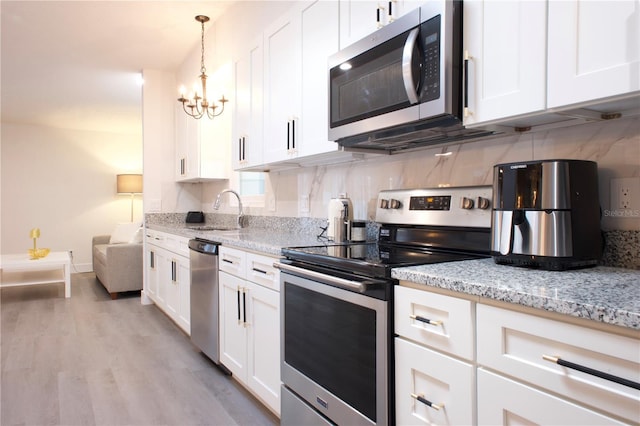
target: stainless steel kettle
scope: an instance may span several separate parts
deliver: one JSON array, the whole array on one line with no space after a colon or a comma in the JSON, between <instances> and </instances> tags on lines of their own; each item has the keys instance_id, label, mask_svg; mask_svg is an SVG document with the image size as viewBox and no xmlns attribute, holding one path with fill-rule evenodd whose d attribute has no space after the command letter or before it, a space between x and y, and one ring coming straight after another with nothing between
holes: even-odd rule
<instances>
[{"instance_id":1,"label":"stainless steel kettle","mask_svg":"<svg viewBox=\"0 0 640 426\"><path fill-rule=\"evenodd\" d=\"M327 236L330 241L341 242L347 242L350 238L350 224L353 219L353 207L350 199L343 195L338 198L333 198L329 201L328 210L328 219Z\"/></svg>"}]
</instances>

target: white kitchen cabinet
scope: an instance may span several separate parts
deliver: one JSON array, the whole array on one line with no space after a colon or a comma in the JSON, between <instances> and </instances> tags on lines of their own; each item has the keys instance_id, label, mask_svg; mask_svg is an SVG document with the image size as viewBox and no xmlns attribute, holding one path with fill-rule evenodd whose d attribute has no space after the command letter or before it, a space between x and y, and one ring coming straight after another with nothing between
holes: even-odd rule
<instances>
[{"instance_id":1,"label":"white kitchen cabinet","mask_svg":"<svg viewBox=\"0 0 640 426\"><path fill-rule=\"evenodd\" d=\"M261 165L263 161L263 83L264 76L263 65L263 46L262 37L258 37L248 45L246 50L234 61L235 83L235 107L234 134L231 154L233 170L241 170Z\"/></svg>"},{"instance_id":2,"label":"white kitchen cabinet","mask_svg":"<svg viewBox=\"0 0 640 426\"><path fill-rule=\"evenodd\" d=\"M439 353L401 338L395 338L396 387L396 424L401 425L469 425L474 424L475 379L473 365Z\"/></svg>"},{"instance_id":3,"label":"white kitchen cabinet","mask_svg":"<svg viewBox=\"0 0 640 426\"><path fill-rule=\"evenodd\" d=\"M380 2L367 0L340 0L339 4L340 10L340 31L339 48L342 49L372 33L379 28L377 20L377 12Z\"/></svg>"},{"instance_id":4,"label":"white kitchen cabinet","mask_svg":"<svg viewBox=\"0 0 640 426\"><path fill-rule=\"evenodd\" d=\"M182 109L182 105L178 104L176 108L176 140L175 150L176 156L176 182L198 182L225 179L229 179L229 148L230 134L228 130L230 120L225 120L223 116L212 119L205 117L198 120L186 114ZM228 110L223 114L229 114Z\"/></svg>"},{"instance_id":5,"label":"white kitchen cabinet","mask_svg":"<svg viewBox=\"0 0 640 426\"><path fill-rule=\"evenodd\" d=\"M234 377L242 383L274 412L279 415L280 411L280 339L279 272L273 266L275 258L222 246L219 253L220 259L220 361L232 372Z\"/></svg>"},{"instance_id":6,"label":"white kitchen cabinet","mask_svg":"<svg viewBox=\"0 0 640 426\"><path fill-rule=\"evenodd\" d=\"M405 0L383 1L357 0L339 0L340 16L340 34L339 47L342 49L374 32L381 27L400 17L424 3L424 0ZM391 7L391 16L389 16L389 8Z\"/></svg>"},{"instance_id":7,"label":"white kitchen cabinet","mask_svg":"<svg viewBox=\"0 0 640 426\"><path fill-rule=\"evenodd\" d=\"M144 292L156 305L186 333L190 335L190 267L188 253L188 238L157 231L147 230L145 240Z\"/></svg>"},{"instance_id":8,"label":"white kitchen cabinet","mask_svg":"<svg viewBox=\"0 0 640 426\"><path fill-rule=\"evenodd\" d=\"M144 258L144 293L153 300L156 300L158 296L159 269L158 262L159 258L158 257L157 248L153 245L145 243L144 250L145 255Z\"/></svg>"},{"instance_id":9,"label":"white kitchen cabinet","mask_svg":"<svg viewBox=\"0 0 640 426\"><path fill-rule=\"evenodd\" d=\"M640 96L640 78L637 73L640 62L640 49L636 30L640 25L636 1L620 1L616 2L571 0L565 1L504 1L466 0L464 6L464 56L469 65L465 78L468 83L467 97L468 102L463 121L466 127L512 128L521 131L559 127L638 114L638 100Z\"/></svg>"},{"instance_id":10,"label":"white kitchen cabinet","mask_svg":"<svg viewBox=\"0 0 640 426\"><path fill-rule=\"evenodd\" d=\"M339 16L338 3L333 1L315 1L308 4L300 11L301 27L301 82L302 86L301 111L301 138L298 144L299 155L303 157L335 151L339 148L336 143L328 140L328 81L327 58L334 53L339 50Z\"/></svg>"},{"instance_id":11,"label":"white kitchen cabinet","mask_svg":"<svg viewBox=\"0 0 640 426\"><path fill-rule=\"evenodd\" d=\"M485 123L504 118L542 111L546 108L546 19L547 5L545 1L507 1L464 0L464 20L463 43L468 62L468 106L465 110L464 124L470 127L478 123Z\"/></svg>"},{"instance_id":12,"label":"white kitchen cabinet","mask_svg":"<svg viewBox=\"0 0 640 426\"><path fill-rule=\"evenodd\" d=\"M244 280L222 271L219 272L220 326L220 357L221 363L227 367L235 376L242 378L246 377L247 361L247 329L242 315L245 313L242 308L246 302L246 294L244 291L246 284Z\"/></svg>"},{"instance_id":13,"label":"white kitchen cabinet","mask_svg":"<svg viewBox=\"0 0 640 426\"><path fill-rule=\"evenodd\" d=\"M264 33L264 53L265 57L264 72L265 97L264 132L264 147L263 154L265 163L272 163L298 157L297 145L300 141L301 103L301 32L299 15L293 11L271 25Z\"/></svg>"},{"instance_id":14,"label":"white kitchen cabinet","mask_svg":"<svg viewBox=\"0 0 640 426\"><path fill-rule=\"evenodd\" d=\"M404 425L475 424L475 365L474 314L472 301L396 285L394 298L395 332L398 336L395 340L396 412L396 423ZM463 360L454 358L448 354L463 358Z\"/></svg>"},{"instance_id":15,"label":"white kitchen cabinet","mask_svg":"<svg viewBox=\"0 0 640 426\"><path fill-rule=\"evenodd\" d=\"M550 319L482 304L477 305L477 361L479 366L494 370L499 374L513 378L528 386L534 386L563 397L573 403L603 414L636 424L640 418L640 390L548 361L545 357L553 357L640 383L640 340ZM561 424L588 424L565 416L561 412L551 421L543 421L542 424L556 423ZM508 408L519 397L507 392L501 401L495 402ZM497 394L492 387L483 387L480 381L477 394L488 393Z\"/></svg>"},{"instance_id":16,"label":"white kitchen cabinet","mask_svg":"<svg viewBox=\"0 0 640 426\"><path fill-rule=\"evenodd\" d=\"M638 31L640 24L639 6L637 1L601 1L567 0L565 1L549 1L548 41L548 108L555 108L619 96L640 91L640 76L638 72L640 65L640 35Z\"/></svg>"},{"instance_id":17,"label":"white kitchen cabinet","mask_svg":"<svg viewBox=\"0 0 640 426\"><path fill-rule=\"evenodd\" d=\"M478 373L478 425L487 425L534 424L543 425L620 425L627 424L571 402L510 379L495 374L479 368Z\"/></svg>"},{"instance_id":18,"label":"white kitchen cabinet","mask_svg":"<svg viewBox=\"0 0 640 426\"><path fill-rule=\"evenodd\" d=\"M472 302L466 300L400 286L395 288L395 329L397 334L427 346L470 360L474 358L474 314Z\"/></svg>"}]
</instances>

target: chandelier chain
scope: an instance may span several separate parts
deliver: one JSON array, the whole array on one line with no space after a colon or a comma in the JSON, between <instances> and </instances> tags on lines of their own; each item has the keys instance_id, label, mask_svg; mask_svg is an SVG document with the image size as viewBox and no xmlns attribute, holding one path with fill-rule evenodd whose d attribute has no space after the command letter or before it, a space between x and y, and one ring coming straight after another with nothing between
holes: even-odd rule
<instances>
[{"instance_id":1,"label":"chandelier chain","mask_svg":"<svg viewBox=\"0 0 640 426\"><path fill-rule=\"evenodd\" d=\"M201 23L201 73L205 74L206 70L204 62L204 49L205 51L204 44L204 36L205 32L204 27L205 22L203 20Z\"/></svg>"}]
</instances>

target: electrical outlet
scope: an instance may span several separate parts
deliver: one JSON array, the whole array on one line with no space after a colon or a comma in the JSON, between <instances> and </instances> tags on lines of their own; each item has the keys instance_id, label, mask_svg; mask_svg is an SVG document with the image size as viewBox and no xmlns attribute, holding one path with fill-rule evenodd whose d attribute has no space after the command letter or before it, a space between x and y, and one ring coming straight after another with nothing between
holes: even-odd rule
<instances>
[{"instance_id":1,"label":"electrical outlet","mask_svg":"<svg viewBox=\"0 0 640 426\"><path fill-rule=\"evenodd\" d=\"M310 204L309 195L305 194L300 197L299 204L299 209L300 213L309 213L310 211Z\"/></svg>"},{"instance_id":2,"label":"electrical outlet","mask_svg":"<svg viewBox=\"0 0 640 426\"><path fill-rule=\"evenodd\" d=\"M640 209L640 177L633 177L629 178L617 178L611 180L611 209L614 210L620 209L624 210L635 209Z\"/></svg>"}]
</instances>

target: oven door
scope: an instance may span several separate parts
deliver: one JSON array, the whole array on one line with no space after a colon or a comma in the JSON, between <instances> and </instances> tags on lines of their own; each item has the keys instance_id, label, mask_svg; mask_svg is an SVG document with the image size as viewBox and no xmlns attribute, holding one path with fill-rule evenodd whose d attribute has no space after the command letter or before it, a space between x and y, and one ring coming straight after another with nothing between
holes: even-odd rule
<instances>
[{"instance_id":1,"label":"oven door","mask_svg":"<svg viewBox=\"0 0 640 426\"><path fill-rule=\"evenodd\" d=\"M385 425L389 423L391 373L390 302L361 294L367 285L380 285L382 280L354 279L353 282L288 265L281 264L281 336L282 364L281 375L284 386L290 390L330 421L338 424L361 425ZM287 419L299 418L299 411L305 410L304 406L283 405L282 424L287 424ZM391 286L390 281L385 281L386 285Z\"/></svg>"}]
</instances>

